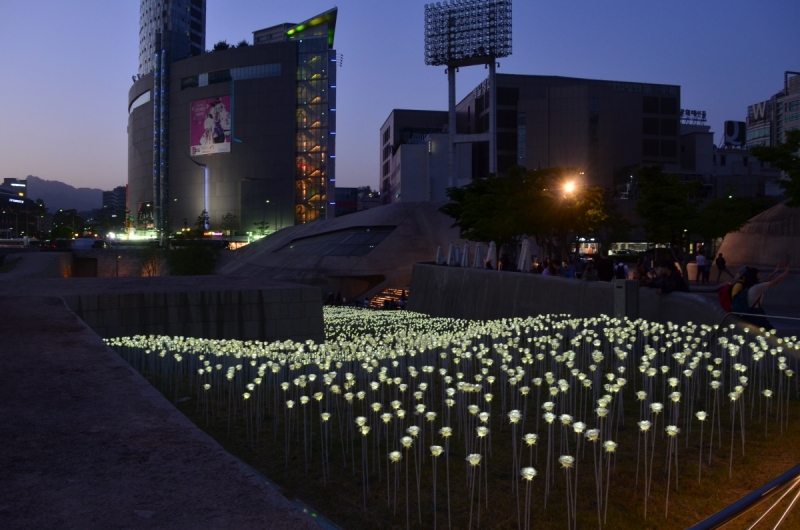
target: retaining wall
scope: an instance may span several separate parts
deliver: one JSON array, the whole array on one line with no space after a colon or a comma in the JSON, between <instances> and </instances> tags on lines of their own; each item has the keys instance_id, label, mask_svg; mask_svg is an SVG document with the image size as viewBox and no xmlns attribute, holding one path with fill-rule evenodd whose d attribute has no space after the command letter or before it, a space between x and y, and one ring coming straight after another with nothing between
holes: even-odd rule
<instances>
[{"instance_id":1,"label":"retaining wall","mask_svg":"<svg viewBox=\"0 0 800 530\"><path fill-rule=\"evenodd\" d=\"M74 313L102 337L158 334L203 338L271 341L288 339L302 341L310 339L321 343L324 339L321 291L315 287L247 278L207 276L201 277L127 278L84 278L28 280L17 284L15 288L29 296L60 296Z\"/></svg>"},{"instance_id":2,"label":"retaining wall","mask_svg":"<svg viewBox=\"0 0 800 530\"><path fill-rule=\"evenodd\" d=\"M442 266L430 264L414 264L409 296L408 309L438 317L443 317L481 320L567 313L579 318L590 318L601 314L614 315L614 284L602 282L590 282L531 274ZM720 323L725 316L724 312L711 301L699 295L688 293L675 293L659 296L654 289L638 288L638 311L629 309L627 316L632 319L641 318L662 323L670 322L682 324L689 321L711 325Z\"/></svg>"}]
</instances>

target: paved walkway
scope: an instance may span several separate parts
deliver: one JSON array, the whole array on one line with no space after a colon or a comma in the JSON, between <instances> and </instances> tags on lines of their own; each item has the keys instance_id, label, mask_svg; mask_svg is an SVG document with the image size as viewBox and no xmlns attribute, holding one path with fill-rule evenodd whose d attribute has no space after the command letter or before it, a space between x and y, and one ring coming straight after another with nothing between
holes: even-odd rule
<instances>
[{"instance_id":1,"label":"paved walkway","mask_svg":"<svg viewBox=\"0 0 800 530\"><path fill-rule=\"evenodd\" d=\"M315 523L257 477L188 420L66 308L60 299L43 297L0 297L0 529L104 529L115 528L152 529L257 528L298 530L317 527Z\"/></svg>"}]
</instances>

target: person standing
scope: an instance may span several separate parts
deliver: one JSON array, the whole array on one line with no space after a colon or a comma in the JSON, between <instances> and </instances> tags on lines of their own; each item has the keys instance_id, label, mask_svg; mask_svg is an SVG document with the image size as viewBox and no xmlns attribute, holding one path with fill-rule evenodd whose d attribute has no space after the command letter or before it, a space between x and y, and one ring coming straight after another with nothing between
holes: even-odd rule
<instances>
[{"instance_id":1,"label":"person standing","mask_svg":"<svg viewBox=\"0 0 800 530\"><path fill-rule=\"evenodd\" d=\"M727 273L732 278L735 276L726 268L726 261L722 253L719 253L715 261L715 264L718 270L718 274L716 282L719 283L721 278L722 273Z\"/></svg>"},{"instance_id":2,"label":"person standing","mask_svg":"<svg viewBox=\"0 0 800 530\"><path fill-rule=\"evenodd\" d=\"M696 283L699 284L706 278L704 273L708 260L702 252L698 252L696 259L696 264L697 268L696 275Z\"/></svg>"},{"instance_id":3,"label":"person standing","mask_svg":"<svg viewBox=\"0 0 800 530\"><path fill-rule=\"evenodd\" d=\"M614 265L612 260L608 257L606 252L602 252L600 258L597 262L596 267L597 274L599 281L611 282L614 277Z\"/></svg>"},{"instance_id":4,"label":"person standing","mask_svg":"<svg viewBox=\"0 0 800 530\"><path fill-rule=\"evenodd\" d=\"M629 269L627 265L620 259L619 259L617 264L614 270L614 275L615 279L621 279L625 280L628 279L629 273Z\"/></svg>"},{"instance_id":5,"label":"person standing","mask_svg":"<svg viewBox=\"0 0 800 530\"><path fill-rule=\"evenodd\" d=\"M784 273L774 279L771 278L776 275L781 266L780 263L765 281L761 281L758 269L748 268L742 276L741 282L736 285L732 292L732 311L738 313L746 313L741 319L770 331L773 327L765 317L766 314L762 307L763 294L783 281L789 273L790 268L788 264L782 264L785 268Z\"/></svg>"}]
</instances>

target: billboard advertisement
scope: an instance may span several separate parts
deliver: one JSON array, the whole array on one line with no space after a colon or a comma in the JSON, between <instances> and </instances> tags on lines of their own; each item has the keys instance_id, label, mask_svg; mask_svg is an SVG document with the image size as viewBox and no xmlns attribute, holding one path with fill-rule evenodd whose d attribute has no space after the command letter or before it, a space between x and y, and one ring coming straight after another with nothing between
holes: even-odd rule
<instances>
[{"instance_id":1,"label":"billboard advertisement","mask_svg":"<svg viewBox=\"0 0 800 530\"><path fill-rule=\"evenodd\" d=\"M191 156L207 155L231 152L231 96L222 96L214 98L200 100L191 102L190 117L191 121L190 128L190 152Z\"/></svg>"},{"instance_id":2,"label":"billboard advertisement","mask_svg":"<svg viewBox=\"0 0 800 530\"><path fill-rule=\"evenodd\" d=\"M737 121L725 121L724 126L725 131L724 144L726 146L735 146L737 147L744 146L746 142L746 123Z\"/></svg>"},{"instance_id":3,"label":"billboard advertisement","mask_svg":"<svg viewBox=\"0 0 800 530\"><path fill-rule=\"evenodd\" d=\"M137 206L137 229L143 230L154 229L154 220L152 203L146 202L139 202Z\"/></svg>"}]
</instances>

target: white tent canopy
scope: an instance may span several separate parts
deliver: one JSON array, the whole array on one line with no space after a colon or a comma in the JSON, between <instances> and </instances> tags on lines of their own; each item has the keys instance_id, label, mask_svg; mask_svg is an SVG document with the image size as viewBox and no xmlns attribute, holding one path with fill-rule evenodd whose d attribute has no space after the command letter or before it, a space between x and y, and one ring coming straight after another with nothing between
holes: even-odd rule
<instances>
[{"instance_id":1,"label":"white tent canopy","mask_svg":"<svg viewBox=\"0 0 800 530\"><path fill-rule=\"evenodd\" d=\"M493 269L497 270L498 263L497 262L497 251L495 243L491 242L488 249L486 261L488 262L491 261L492 267Z\"/></svg>"}]
</instances>

